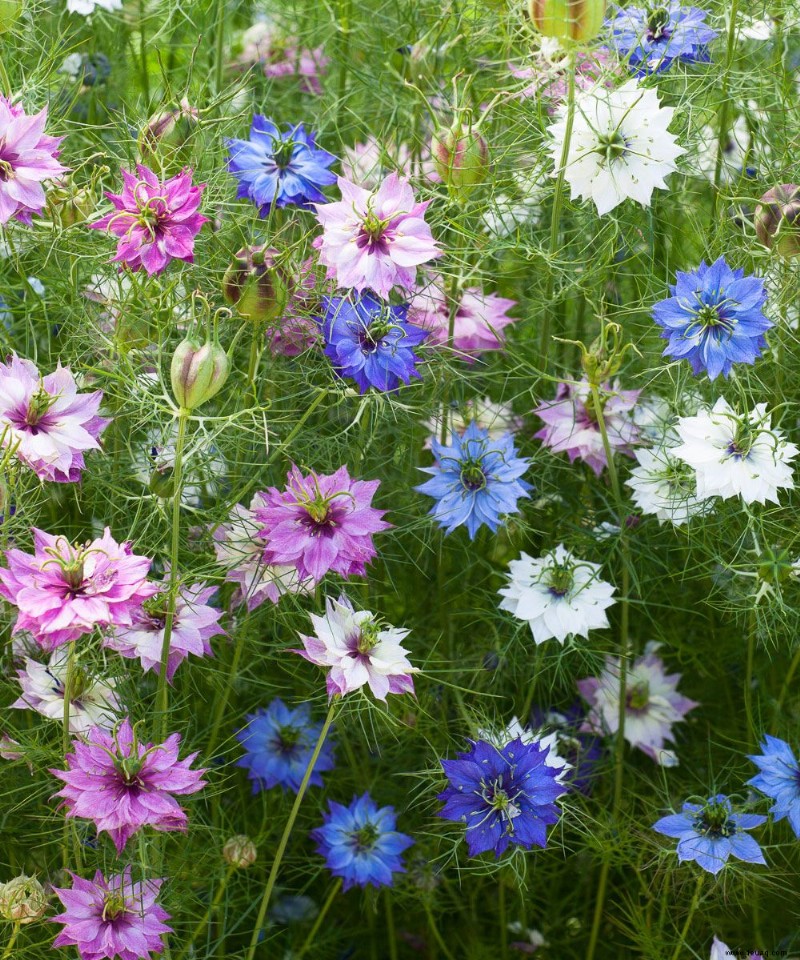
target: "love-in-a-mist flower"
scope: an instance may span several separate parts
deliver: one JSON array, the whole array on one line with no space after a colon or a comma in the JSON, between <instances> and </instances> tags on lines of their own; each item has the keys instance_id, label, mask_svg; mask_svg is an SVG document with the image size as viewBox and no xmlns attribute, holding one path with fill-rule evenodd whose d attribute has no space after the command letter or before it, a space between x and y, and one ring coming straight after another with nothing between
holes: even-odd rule
<instances>
[{"instance_id":1,"label":"love-in-a-mist flower","mask_svg":"<svg viewBox=\"0 0 800 960\"><path fill-rule=\"evenodd\" d=\"M661 107L657 90L642 88L634 77L614 90L599 84L576 97L574 120L564 172L566 182L570 185L572 198L592 199L601 217L629 198L644 206L649 206L654 188L668 189L664 178L676 169L675 160L685 152L668 129L676 109L672 107ZM551 141L549 151L555 165L553 176L558 177L567 127L566 107L562 107L557 120L549 129Z\"/></svg>"},{"instance_id":2,"label":"love-in-a-mist flower","mask_svg":"<svg viewBox=\"0 0 800 960\"><path fill-rule=\"evenodd\" d=\"M345 577L366 575L366 564L377 555L372 538L375 533L388 529L391 525L382 519L385 511L372 507L372 499L381 481L353 480L345 465L330 475L311 473L304 476L296 466L289 473L287 487L283 492L273 487L263 494L263 505L256 507L253 513L265 540L264 557L269 564L294 566L300 579L319 581L327 572L335 572Z\"/></svg>"},{"instance_id":3,"label":"love-in-a-mist flower","mask_svg":"<svg viewBox=\"0 0 800 960\"><path fill-rule=\"evenodd\" d=\"M75 947L82 960L147 960L153 953L160 954L164 951L164 934L172 932L172 928L163 923L171 917L158 903L157 898L164 879L150 879L134 882L131 875L131 866L126 866L122 873L105 878L99 869L92 880L84 879L72 873L72 888L52 888L63 904L64 911L51 919L54 923L62 923L63 927L53 943L53 947Z\"/></svg>"},{"instance_id":4,"label":"love-in-a-mist flower","mask_svg":"<svg viewBox=\"0 0 800 960\"><path fill-rule=\"evenodd\" d=\"M648 643L644 654L627 667L624 738L634 747L640 749L660 765L670 767L679 764L675 751L666 747L666 742L674 742L673 725L684 720L686 714L699 704L677 692L677 686L681 678L681 674L667 674L664 663L657 654L658 644ZM619 659L609 656L599 677L590 677L577 682L578 690L591 709L581 730L607 736L615 735L619 727L620 707L620 676Z\"/></svg>"},{"instance_id":5,"label":"love-in-a-mist flower","mask_svg":"<svg viewBox=\"0 0 800 960\"><path fill-rule=\"evenodd\" d=\"M106 527L102 537L84 544L71 544L64 536L54 536L33 527L35 553L29 554L15 548L6 551L7 568L0 568L0 595L18 608L18 615L12 633L29 632L43 648L50 650L91 632L95 627L131 626L134 613L148 597L157 592L158 587L146 580L151 561L147 557L135 555L129 542L117 544Z\"/></svg>"},{"instance_id":6,"label":"love-in-a-mist flower","mask_svg":"<svg viewBox=\"0 0 800 960\"><path fill-rule=\"evenodd\" d=\"M719 33L707 24L708 11L684 5L678 0L665 3L654 3L646 7L631 7L619 8L614 17L609 20L609 45L639 76L667 70L676 60L686 63L706 62L710 59L707 46Z\"/></svg>"},{"instance_id":7,"label":"love-in-a-mist flower","mask_svg":"<svg viewBox=\"0 0 800 960\"><path fill-rule=\"evenodd\" d=\"M73 740L73 752L66 755L67 769L49 771L66 785L55 795L63 799L67 817L93 821L98 832L108 832L120 854L131 836L147 825L161 832L186 831L187 815L175 797L192 794L202 789L206 783L202 778L205 769L190 769L196 753L183 760L177 758L182 735L175 733L159 744L141 742L127 717L112 732L95 726L88 733L84 741Z\"/></svg>"},{"instance_id":8,"label":"love-in-a-mist flower","mask_svg":"<svg viewBox=\"0 0 800 960\"><path fill-rule=\"evenodd\" d=\"M68 12L76 13L84 16L88 16L95 12L97 8L111 12L122 9L122 0L67 0L67 4L66 8Z\"/></svg>"},{"instance_id":9,"label":"love-in-a-mist flower","mask_svg":"<svg viewBox=\"0 0 800 960\"><path fill-rule=\"evenodd\" d=\"M349 599L343 595L337 599L327 597L325 616L310 615L315 634L311 635L299 634L305 649L293 651L313 663L328 669L326 684L329 697L349 693L367 684L375 698L385 701L387 694L414 693L413 674L420 671L408 661L408 651L401 644L411 631L403 628L397 628L383 621L370 611L357 611Z\"/></svg>"},{"instance_id":10,"label":"love-in-a-mist flower","mask_svg":"<svg viewBox=\"0 0 800 960\"><path fill-rule=\"evenodd\" d=\"M275 698L267 707L247 715L248 724L235 734L246 753L236 763L247 770L254 794L279 785L284 791L298 792L322 728L322 724L311 720L311 707L306 701L291 709L279 698ZM334 768L333 746L329 736L323 743L309 780L309 786L323 786L322 774Z\"/></svg>"},{"instance_id":11,"label":"love-in-a-mist flower","mask_svg":"<svg viewBox=\"0 0 800 960\"><path fill-rule=\"evenodd\" d=\"M529 459L518 456L512 435L506 434L499 438L493 438L473 421L462 434L453 433L448 447L434 438L430 444L436 462L434 466L420 469L432 477L414 489L435 498L430 513L448 534L461 525L466 525L471 540L481 526L486 525L493 533L499 528L502 516L519 512L518 499L529 496L532 485L522 479L530 464Z\"/></svg>"},{"instance_id":12,"label":"love-in-a-mist flower","mask_svg":"<svg viewBox=\"0 0 800 960\"><path fill-rule=\"evenodd\" d=\"M377 888L394 886L394 874L406 872L401 855L414 843L411 837L396 830L396 812L392 806L379 807L367 792L359 797L354 797L348 807L329 800L329 811L323 816L323 825L310 833L317 846L317 852L323 856L333 876L342 878L344 892L356 885L363 888L369 885Z\"/></svg>"},{"instance_id":13,"label":"love-in-a-mist flower","mask_svg":"<svg viewBox=\"0 0 800 960\"><path fill-rule=\"evenodd\" d=\"M557 780L563 782L571 766L567 760L558 753L558 735L554 732L546 735L523 726L518 717L514 716L504 727L489 726L478 728L478 739L494 745L500 750L513 740L521 740L524 745L535 744L547 751L545 761L546 765L554 768L557 772Z\"/></svg>"},{"instance_id":14,"label":"love-in-a-mist flower","mask_svg":"<svg viewBox=\"0 0 800 960\"><path fill-rule=\"evenodd\" d=\"M720 794L711 797L703 804L684 802L681 814L673 814L662 818L653 825L653 829L661 834L678 840L677 853L679 862L694 861L704 870L715 875L723 868L731 855L744 862L758 864L766 863L760 847L756 840L744 831L753 829L765 823L768 818L759 815L734 812L731 802L727 796Z\"/></svg>"},{"instance_id":15,"label":"love-in-a-mist flower","mask_svg":"<svg viewBox=\"0 0 800 960\"><path fill-rule=\"evenodd\" d=\"M662 355L688 360L695 375L705 371L712 381L720 374L727 377L735 363L754 364L766 345L765 333L774 325L763 313L762 308L767 296L763 279L745 276L743 269L731 269L723 256L708 267L703 260L696 271L677 272L675 285L670 287L673 296L654 304L653 317L663 329L661 336L669 342Z\"/></svg>"},{"instance_id":16,"label":"love-in-a-mist flower","mask_svg":"<svg viewBox=\"0 0 800 960\"><path fill-rule=\"evenodd\" d=\"M445 803L438 816L448 820L464 823L466 828L465 837L470 857L491 850L497 859L512 843L528 850L534 846L546 847L547 826L557 823L560 811L554 802L568 790L559 780L559 769L547 764L549 748L539 743L525 743L518 737L500 748L494 744L484 741L471 742L468 750L453 760L441 760L442 766L449 782L448 786L437 798Z\"/></svg>"},{"instance_id":17,"label":"love-in-a-mist flower","mask_svg":"<svg viewBox=\"0 0 800 960\"><path fill-rule=\"evenodd\" d=\"M567 771L561 775L562 781L567 782L571 789L588 793L596 777L598 764L602 757L603 752L600 738L582 731L585 714L583 706L577 701L568 707L550 708L545 710L537 708L533 711L531 724L532 728L538 730L544 744L551 735L555 735L555 745L559 756L567 762Z\"/></svg>"},{"instance_id":18,"label":"love-in-a-mist flower","mask_svg":"<svg viewBox=\"0 0 800 960\"><path fill-rule=\"evenodd\" d=\"M634 451L638 465L632 469L625 483L632 491L632 499L642 513L655 516L660 523L669 522L676 526L683 525L695 516L708 514L713 508L713 500L697 496L694 469L674 455L674 448L679 442L677 436L673 434L663 438L660 444L651 448L641 447Z\"/></svg>"},{"instance_id":19,"label":"love-in-a-mist flower","mask_svg":"<svg viewBox=\"0 0 800 960\"><path fill-rule=\"evenodd\" d=\"M85 466L84 452L100 449L99 435L111 421L97 415L103 396L102 392L80 393L71 370L60 366L53 372L42 377L34 362L12 355L9 362L0 364L0 441L5 449L11 448L18 459L35 472L40 479L58 482L78 482Z\"/></svg>"},{"instance_id":20,"label":"love-in-a-mist flower","mask_svg":"<svg viewBox=\"0 0 800 960\"><path fill-rule=\"evenodd\" d=\"M193 185L192 171L186 170L162 182L155 173L143 164L138 164L137 175L122 169L123 189L121 194L105 193L115 209L111 213L88 225L90 229L103 230L118 238L116 255L111 259L134 271L143 269L150 275L161 273L173 259L193 263L195 238L208 219L198 212L205 184Z\"/></svg>"},{"instance_id":21,"label":"love-in-a-mist flower","mask_svg":"<svg viewBox=\"0 0 800 960\"><path fill-rule=\"evenodd\" d=\"M741 951L732 950L714 935L709 960L729 960L730 957L740 957L745 958L745 954ZM762 953L753 952L746 955L746 960L764 960Z\"/></svg>"},{"instance_id":22,"label":"love-in-a-mist flower","mask_svg":"<svg viewBox=\"0 0 800 960\"><path fill-rule=\"evenodd\" d=\"M798 448L786 440L780 430L771 426L771 417L764 403L758 404L750 412L743 415L734 411L725 399L720 397L711 409L704 408L694 416L679 418L676 429L682 443L673 448L673 455L694 469L698 498L718 496L725 500L739 495L745 503L779 502L778 493L780 489L793 489L792 460L797 456Z\"/></svg>"},{"instance_id":23,"label":"love-in-a-mist flower","mask_svg":"<svg viewBox=\"0 0 800 960\"><path fill-rule=\"evenodd\" d=\"M561 544L537 560L523 552L520 558L509 563L509 583L498 591L501 596L500 609L508 611L518 619L528 622L536 645L554 637L561 644L569 636L588 637L589 630L609 627L606 611L614 602L615 587L600 578L601 565L578 559Z\"/></svg>"},{"instance_id":24,"label":"love-in-a-mist flower","mask_svg":"<svg viewBox=\"0 0 800 960\"><path fill-rule=\"evenodd\" d=\"M800 765L790 745L781 739L766 734L760 746L761 754L748 756L759 769L759 773L747 782L775 801L770 811L774 820L779 821L787 817L796 837L800 838Z\"/></svg>"},{"instance_id":25,"label":"love-in-a-mist flower","mask_svg":"<svg viewBox=\"0 0 800 960\"><path fill-rule=\"evenodd\" d=\"M421 376L417 368L420 359L414 350L429 337L426 331L408 321L408 305L388 305L368 292L354 298L334 297L323 297L323 316L320 321L325 341L324 351L340 376L353 379L363 395L371 387L383 392L397 390L399 386Z\"/></svg>"},{"instance_id":26,"label":"love-in-a-mist flower","mask_svg":"<svg viewBox=\"0 0 800 960\"><path fill-rule=\"evenodd\" d=\"M334 155L318 147L315 133L306 130L303 124L292 125L282 132L274 121L259 114L253 116L249 140L229 139L225 141L230 154L228 169L238 182L237 198L251 200L259 209L259 215L263 218L267 217L272 207L285 207L291 205L307 208L313 203L323 203L325 199L322 188L336 182L336 176L329 169L336 159Z\"/></svg>"},{"instance_id":27,"label":"love-in-a-mist flower","mask_svg":"<svg viewBox=\"0 0 800 960\"><path fill-rule=\"evenodd\" d=\"M407 181L392 172L373 192L338 178L342 200L316 206L317 217L324 231L315 243L319 250L319 260L327 269L328 278L335 278L338 286L362 291L369 288L383 298L387 298L395 286L410 291L415 285L417 267L442 255L423 216L430 202L416 202L412 188Z\"/></svg>"}]
</instances>

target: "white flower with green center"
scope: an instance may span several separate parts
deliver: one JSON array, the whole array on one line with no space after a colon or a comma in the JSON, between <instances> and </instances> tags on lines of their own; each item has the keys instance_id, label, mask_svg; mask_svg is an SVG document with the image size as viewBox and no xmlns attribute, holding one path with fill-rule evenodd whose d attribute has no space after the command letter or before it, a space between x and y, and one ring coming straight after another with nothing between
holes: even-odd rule
<instances>
[{"instance_id":1,"label":"white flower with green center","mask_svg":"<svg viewBox=\"0 0 800 960\"><path fill-rule=\"evenodd\" d=\"M639 466L632 469L629 478L624 482L631 488L633 501L643 514L656 516L660 524L670 522L676 526L684 525L691 517L709 513L713 508L713 501L697 496L695 474L690 466L676 457L673 452L678 438L667 438L661 445L650 449L641 448L634 451Z\"/></svg>"}]
</instances>

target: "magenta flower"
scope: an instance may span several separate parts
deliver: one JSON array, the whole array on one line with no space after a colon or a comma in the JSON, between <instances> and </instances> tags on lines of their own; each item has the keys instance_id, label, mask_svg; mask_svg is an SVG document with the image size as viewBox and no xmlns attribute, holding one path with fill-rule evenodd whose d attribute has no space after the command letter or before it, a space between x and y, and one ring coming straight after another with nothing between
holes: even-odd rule
<instances>
[{"instance_id":1,"label":"magenta flower","mask_svg":"<svg viewBox=\"0 0 800 960\"><path fill-rule=\"evenodd\" d=\"M338 286L362 291L369 288L385 299L396 285L410 291L415 285L416 267L442 255L423 216L430 201L417 203L409 182L392 172L375 190L370 192L343 179L337 179L343 200L325 204L316 204L317 217L323 228L323 234L313 243L320 249L319 260L328 269L327 276L335 279Z\"/></svg>"},{"instance_id":2,"label":"magenta flower","mask_svg":"<svg viewBox=\"0 0 800 960\"><path fill-rule=\"evenodd\" d=\"M151 561L146 557L133 554L130 542L117 544L106 527L102 537L83 545L72 545L64 536L55 536L34 528L34 555L15 549L6 551L8 567L0 569L0 595L19 609L13 633L28 631L44 649L50 650L81 637L96 627L131 626L133 614L146 599L158 591L158 586L146 580Z\"/></svg>"},{"instance_id":3,"label":"magenta flower","mask_svg":"<svg viewBox=\"0 0 800 960\"><path fill-rule=\"evenodd\" d=\"M98 437L111 420L97 416L103 395L101 391L80 394L71 370L60 366L52 373L42 377L34 363L13 355L8 363L0 365L0 435L3 448L13 448L17 458L33 470L40 479L63 483L79 481L85 465L83 455L85 451L99 449Z\"/></svg>"},{"instance_id":4,"label":"magenta flower","mask_svg":"<svg viewBox=\"0 0 800 960\"><path fill-rule=\"evenodd\" d=\"M115 210L90 225L90 229L104 230L119 238L116 255L111 262L123 262L132 272L144 268L149 275L161 273L173 258L193 263L194 239L208 219L197 212L206 184L192 185L191 170L186 170L162 183L155 173L140 163L137 167L138 178L128 171L122 169L123 189L121 194L106 193Z\"/></svg>"},{"instance_id":5,"label":"magenta flower","mask_svg":"<svg viewBox=\"0 0 800 960\"><path fill-rule=\"evenodd\" d=\"M65 909L63 913L51 918L51 922L62 923L64 927L53 942L54 947L76 947L81 960L142 960L154 953L163 953L163 934L172 932L172 928L163 923L171 917L156 901L163 879L152 879L133 883L131 876L131 866L125 866L123 873L106 878L98 870L91 881L71 874L73 882L72 889L53 887Z\"/></svg>"},{"instance_id":6,"label":"magenta flower","mask_svg":"<svg viewBox=\"0 0 800 960\"><path fill-rule=\"evenodd\" d=\"M58 162L59 147L63 138L45 135L43 131L47 118L47 108L32 116L27 116L21 106L12 104L0 94L0 224L5 224L14 218L27 224L31 224L31 215L41 213L45 202L45 194L42 183L63 173L68 169Z\"/></svg>"},{"instance_id":7,"label":"magenta flower","mask_svg":"<svg viewBox=\"0 0 800 960\"><path fill-rule=\"evenodd\" d=\"M322 475L313 472L305 476L295 467L289 472L287 489L281 492L272 487L265 495L265 506L255 508L254 517L262 526L261 532L266 541L264 557L268 563L294 566L301 580L308 578L318 581L330 570L345 577L365 575L367 564L376 554L371 535L392 526L381 518L385 512L372 507L371 502L380 482L352 480L345 465L331 475Z\"/></svg>"},{"instance_id":8,"label":"magenta flower","mask_svg":"<svg viewBox=\"0 0 800 960\"><path fill-rule=\"evenodd\" d=\"M140 743L127 717L112 733L98 726L89 731L85 742L73 741L74 752L66 755L67 770L49 770L66 785L54 796L63 797L67 818L80 818L93 821L98 832L106 832L111 836L118 853L122 852L129 838L147 824L160 832L186 831L187 815L174 796L195 793L207 784L202 778L205 769L192 770L190 766L197 754L192 754L182 761L177 758L181 734L171 734L163 744Z\"/></svg>"}]
</instances>

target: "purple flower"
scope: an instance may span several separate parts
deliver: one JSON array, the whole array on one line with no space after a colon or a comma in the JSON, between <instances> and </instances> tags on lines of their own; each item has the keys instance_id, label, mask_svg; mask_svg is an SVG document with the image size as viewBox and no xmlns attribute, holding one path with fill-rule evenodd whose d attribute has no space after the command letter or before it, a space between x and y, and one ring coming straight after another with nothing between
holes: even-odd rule
<instances>
[{"instance_id":1,"label":"purple flower","mask_svg":"<svg viewBox=\"0 0 800 960\"><path fill-rule=\"evenodd\" d=\"M724 943L714 936L709 960L728 960L732 957L740 957L745 958L744 952L732 950ZM762 954L753 952L746 955L747 960L765 960Z\"/></svg>"},{"instance_id":2,"label":"purple flower","mask_svg":"<svg viewBox=\"0 0 800 960\"><path fill-rule=\"evenodd\" d=\"M674 62L706 62L710 59L706 46L717 36L717 32L706 24L707 11L683 5L677 0L663 4L654 4L646 8L629 7L619 8L615 16L606 23L610 30L609 43L622 59L627 59L637 76L668 70Z\"/></svg>"},{"instance_id":3,"label":"purple flower","mask_svg":"<svg viewBox=\"0 0 800 960\"><path fill-rule=\"evenodd\" d=\"M766 734L761 745L762 754L749 756L759 769L759 773L747 782L775 801L770 811L775 822L787 817L796 837L800 838L800 766L789 744L778 738Z\"/></svg>"}]
</instances>

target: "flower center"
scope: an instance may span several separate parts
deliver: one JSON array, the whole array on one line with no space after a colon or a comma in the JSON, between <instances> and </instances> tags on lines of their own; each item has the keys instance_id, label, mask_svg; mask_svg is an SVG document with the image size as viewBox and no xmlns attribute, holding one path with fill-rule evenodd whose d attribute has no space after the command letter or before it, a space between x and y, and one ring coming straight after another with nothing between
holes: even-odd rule
<instances>
[{"instance_id":1,"label":"flower center","mask_svg":"<svg viewBox=\"0 0 800 960\"><path fill-rule=\"evenodd\" d=\"M658 40L669 35L668 29L670 21L670 15L668 9L662 6L650 8L647 23L648 35L651 40Z\"/></svg>"},{"instance_id":2,"label":"flower center","mask_svg":"<svg viewBox=\"0 0 800 960\"><path fill-rule=\"evenodd\" d=\"M278 746L279 750L285 754L293 754L302 737L302 730L289 725L279 727L277 732Z\"/></svg>"},{"instance_id":3,"label":"flower center","mask_svg":"<svg viewBox=\"0 0 800 960\"><path fill-rule=\"evenodd\" d=\"M7 182L14 178L14 171L12 163L10 161L0 158L0 182Z\"/></svg>"},{"instance_id":4,"label":"flower center","mask_svg":"<svg viewBox=\"0 0 800 960\"><path fill-rule=\"evenodd\" d=\"M508 819L509 821L520 815L521 811L514 802L515 798L510 796L504 785L503 779L501 775L488 783L481 781L481 796L491 808L495 812Z\"/></svg>"},{"instance_id":5,"label":"flower center","mask_svg":"<svg viewBox=\"0 0 800 960\"><path fill-rule=\"evenodd\" d=\"M376 646L379 641L380 627L379 623L372 619L361 623L357 645L357 649L360 654L368 654Z\"/></svg>"},{"instance_id":6,"label":"flower center","mask_svg":"<svg viewBox=\"0 0 800 960\"><path fill-rule=\"evenodd\" d=\"M487 487L487 478L480 461L474 460L467 460L463 462L460 473L460 478L463 485L469 492L477 492Z\"/></svg>"},{"instance_id":7,"label":"flower center","mask_svg":"<svg viewBox=\"0 0 800 960\"><path fill-rule=\"evenodd\" d=\"M104 898L102 916L104 922L112 922L122 916L126 911L126 905L124 897L119 892L106 891Z\"/></svg>"},{"instance_id":8,"label":"flower center","mask_svg":"<svg viewBox=\"0 0 800 960\"><path fill-rule=\"evenodd\" d=\"M640 681L628 689L626 696L626 708L632 711L642 711L646 709L650 701L650 689L648 681Z\"/></svg>"},{"instance_id":9,"label":"flower center","mask_svg":"<svg viewBox=\"0 0 800 960\"><path fill-rule=\"evenodd\" d=\"M356 852L363 853L371 851L380 835L379 831L374 824L369 823L356 831L352 831L351 836Z\"/></svg>"},{"instance_id":10,"label":"flower center","mask_svg":"<svg viewBox=\"0 0 800 960\"><path fill-rule=\"evenodd\" d=\"M694 314L695 318L694 323L704 332L708 330L721 332L732 333L736 323L736 319L723 316L720 312L720 304L704 304Z\"/></svg>"},{"instance_id":11,"label":"flower center","mask_svg":"<svg viewBox=\"0 0 800 960\"><path fill-rule=\"evenodd\" d=\"M369 326L360 328L358 335L359 343L362 350L366 353L374 353L379 347L382 341L395 325L385 320L379 319L369 324Z\"/></svg>"},{"instance_id":12,"label":"flower center","mask_svg":"<svg viewBox=\"0 0 800 960\"><path fill-rule=\"evenodd\" d=\"M734 437L727 447L727 453L735 459L739 460L747 458L758 435L758 431L748 422L746 421L738 424Z\"/></svg>"},{"instance_id":13,"label":"flower center","mask_svg":"<svg viewBox=\"0 0 800 960\"><path fill-rule=\"evenodd\" d=\"M718 803L709 803L694 817L694 825L697 832L712 839L719 839L732 836L736 833L736 824L730 818L730 811L726 805Z\"/></svg>"},{"instance_id":14,"label":"flower center","mask_svg":"<svg viewBox=\"0 0 800 960\"><path fill-rule=\"evenodd\" d=\"M147 616L152 619L163 623L166 618L169 599L168 594L164 592L160 592L145 600L143 604L143 609Z\"/></svg>"},{"instance_id":15,"label":"flower center","mask_svg":"<svg viewBox=\"0 0 800 960\"><path fill-rule=\"evenodd\" d=\"M606 163L610 164L624 156L628 149L628 143L621 131L617 129L607 134L598 135L598 145L595 151L605 158Z\"/></svg>"},{"instance_id":16,"label":"flower center","mask_svg":"<svg viewBox=\"0 0 800 960\"><path fill-rule=\"evenodd\" d=\"M25 424L31 428L35 428L57 399L57 397L48 393L41 383L38 389L31 397L29 401L25 417ZM32 432L37 433L34 429Z\"/></svg>"},{"instance_id":17,"label":"flower center","mask_svg":"<svg viewBox=\"0 0 800 960\"><path fill-rule=\"evenodd\" d=\"M572 590L574 583L574 576L572 568L567 564L562 564L556 563L547 572L545 581L551 594L557 597L562 597L568 594Z\"/></svg>"},{"instance_id":18,"label":"flower center","mask_svg":"<svg viewBox=\"0 0 800 960\"><path fill-rule=\"evenodd\" d=\"M273 148L272 161L281 171L285 171L290 165L293 155L295 146L295 142L291 138L286 140L280 139L273 140Z\"/></svg>"}]
</instances>

